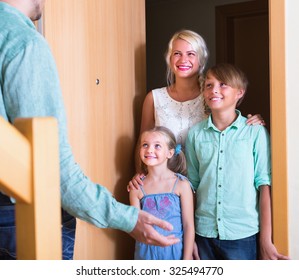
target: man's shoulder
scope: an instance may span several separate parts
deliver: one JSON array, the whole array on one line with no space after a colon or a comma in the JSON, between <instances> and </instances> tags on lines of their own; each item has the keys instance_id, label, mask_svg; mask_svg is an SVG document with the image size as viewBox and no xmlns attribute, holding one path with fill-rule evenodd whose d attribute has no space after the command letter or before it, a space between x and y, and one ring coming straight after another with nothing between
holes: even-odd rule
<instances>
[{"instance_id":1,"label":"man's shoulder","mask_svg":"<svg viewBox=\"0 0 299 280\"><path fill-rule=\"evenodd\" d=\"M17 54L21 52L21 50L31 45L36 45L43 46L47 44L44 38L34 27L35 26L30 27L26 22L16 19L13 23L12 19L8 18L8 21L5 22L3 18L0 22L0 33L1 41L0 45L2 52L5 52L7 58L12 57Z\"/></svg>"}]
</instances>

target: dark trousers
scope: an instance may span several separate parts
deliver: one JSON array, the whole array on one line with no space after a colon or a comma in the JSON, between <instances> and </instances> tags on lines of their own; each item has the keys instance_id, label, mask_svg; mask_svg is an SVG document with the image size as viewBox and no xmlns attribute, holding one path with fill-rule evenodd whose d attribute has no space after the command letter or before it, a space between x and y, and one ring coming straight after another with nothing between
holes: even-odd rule
<instances>
[{"instance_id":1,"label":"dark trousers","mask_svg":"<svg viewBox=\"0 0 299 280\"><path fill-rule=\"evenodd\" d=\"M0 193L0 260L16 260L16 238L15 215L15 206L11 203L9 198ZM76 219L65 211L62 210L62 259L67 260L72 260L73 258L76 224Z\"/></svg>"},{"instance_id":2,"label":"dark trousers","mask_svg":"<svg viewBox=\"0 0 299 280\"><path fill-rule=\"evenodd\" d=\"M235 240L221 240L218 238L208 238L200 236L196 234L195 238L199 253L200 259L205 260L257 260L258 244L258 234L253 235L246 238Z\"/></svg>"}]
</instances>

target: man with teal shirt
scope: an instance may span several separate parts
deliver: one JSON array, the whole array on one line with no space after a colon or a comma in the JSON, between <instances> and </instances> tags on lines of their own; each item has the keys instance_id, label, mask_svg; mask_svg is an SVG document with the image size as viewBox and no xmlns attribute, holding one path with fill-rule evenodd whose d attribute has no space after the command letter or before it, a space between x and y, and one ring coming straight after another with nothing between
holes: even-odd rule
<instances>
[{"instance_id":1,"label":"man with teal shirt","mask_svg":"<svg viewBox=\"0 0 299 280\"><path fill-rule=\"evenodd\" d=\"M288 257L279 254L272 242L271 209L271 198L270 194L271 174L270 145L269 136L265 127L260 125L254 126L246 126L246 120L236 108L244 97L248 82L243 72L235 66L228 64L219 64L208 70L206 75L203 94L207 105L211 111L209 118L192 127L189 131L186 143L186 153L188 172L188 176L196 191L196 203L195 220L196 240L200 258L206 260L219 259L240 260L269 259L288 259Z\"/></svg>"},{"instance_id":2,"label":"man with teal shirt","mask_svg":"<svg viewBox=\"0 0 299 280\"><path fill-rule=\"evenodd\" d=\"M58 119L59 131L61 198L63 210L63 259L72 259L75 234L75 220L72 215L90 223L98 227L119 229L128 233L139 241L164 246L170 245L178 242L176 238L161 236L153 229L152 225L157 225L167 229L172 228L169 224L133 207L118 203L106 188L98 184L92 182L84 175L79 166L75 161L68 140L65 113L56 65L48 45L44 38L37 32L32 21L38 20L41 16L45 0L0 0L0 115L9 122L14 123L14 118L52 116ZM10 198L0 192L0 259L15 259L14 204Z\"/></svg>"}]
</instances>

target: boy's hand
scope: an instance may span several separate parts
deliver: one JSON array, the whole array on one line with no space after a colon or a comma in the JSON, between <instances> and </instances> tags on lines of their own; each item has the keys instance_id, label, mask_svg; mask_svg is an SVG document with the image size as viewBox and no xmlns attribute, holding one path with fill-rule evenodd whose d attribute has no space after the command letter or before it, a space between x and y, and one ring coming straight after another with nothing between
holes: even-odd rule
<instances>
[{"instance_id":1,"label":"boy's hand","mask_svg":"<svg viewBox=\"0 0 299 280\"><path fill-rule=\"evenodd\" d=\"M264 244L266 243L262 244L260 244L260 259L263 260L287 260L291 259L287 256L281 254L277 252L277 250L274 245L273 243Z\"/></svg>"}]
</instances>

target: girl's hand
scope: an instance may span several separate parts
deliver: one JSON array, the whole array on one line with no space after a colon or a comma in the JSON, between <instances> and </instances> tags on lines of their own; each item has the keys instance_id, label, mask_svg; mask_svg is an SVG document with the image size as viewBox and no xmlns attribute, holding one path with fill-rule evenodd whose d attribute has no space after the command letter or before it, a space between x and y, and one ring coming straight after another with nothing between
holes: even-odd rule
<instances>
[{"instance_id":1,"label":"girl's hand","mask_svg":"<svg viewBox=\"0 0 299 280\"><path fill-rule=\"evenodd\" d=\"M136 189L138 190L140 185L143 185L143 180L145 177L145 175L143 173L139 174L137 173L128 184L127 187L127 191L130 192L130 190Z\"/></svg>"},{"instance_id":2,"label":"girl's hand","mask_svg":"<svg viewBox=\"0 0 299 280\"><path fill-rule=\"evenodd\" d=\"M193 259L196 260L200 260L198 249L196 242L194 242L193 249Z\"/></svg>"},{"instance_id":3,"label":"girl's hand","mask_svg":"<svg viewBox=\"0 0 299 280\"><path fill-rule=\"evenodd\" d=\"M266 124L264 120L260 114L257 114L253 116L250 114L248 114L247 117L248 119L246 123L249 125L260 125L265 126Z\"/></svg>"}]
</instances>

